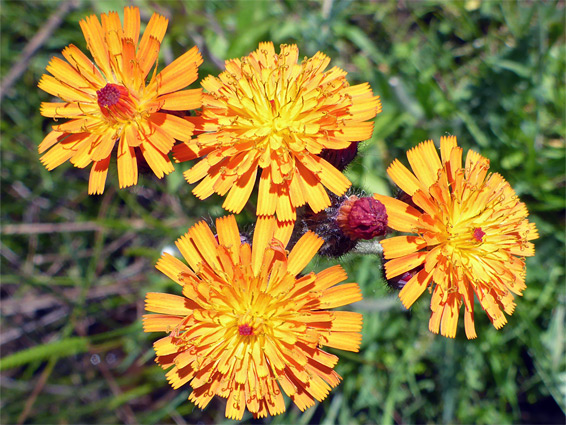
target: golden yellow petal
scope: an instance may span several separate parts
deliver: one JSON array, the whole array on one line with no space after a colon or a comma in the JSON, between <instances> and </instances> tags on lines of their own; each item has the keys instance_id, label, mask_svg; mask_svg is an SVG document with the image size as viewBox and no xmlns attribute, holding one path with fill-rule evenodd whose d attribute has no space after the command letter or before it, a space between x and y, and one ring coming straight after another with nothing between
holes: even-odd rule
<instances>
[{"instance_id":1,"label":"golden yellow petal","mask_svg":"<svg viewBox=\"0 0 566 425\"><path fill-rule=\"evenodd\" d=\"M259 275L260 269L263 263L265 252L271 242L273 236L277 225L276 220L274 216L262 216L257 218L256 226L253 234L252 266L253 271L255 276Z\"/></svg>"},{"instance_id":2,"label":"golden yellow petal","mask_svg":"<svg viewBox=\"0 0 566 425\"><path fill-rule=\"evenodd\" d=\"M180 282L178 277L181 273L185 273L192 274L191 270L181 261L168 253L164 253L161 257L156 264L156 268L167 276L172 280L178 284L182 286L182 282Z\"/></svg>"},{"instance_id":3,"label":"golden yellow petal","mask_svg":"<svg viewBox=\"0 0 566 425\"><path fill-rule=\"evenodd\" d=\"M373 128L373 122L353 122L350 124L349 122L347 127L343 127L339 132L335 133L335 137L340 140L355 141L364 141L368 139L372 136Z\"/></svg>"},{"instance_id":4,"label":"golden yellow petal","mask_svg":"<svg viewBox=\"0 0 566 425\"><path fill-rule=\"evenodd\" d=\"M158 115L156 123L153 119L142 121L141 125L138 127L139 131L138 132L142 140L142 144L147 145L151 144L163 154L166 155L170 152L175 142L173 136L166 131L167 127L168 126L164 125L165 120L162 121L158 119L166 114Z\"/></svg>"},{"instance_id":5,"label":"golden yellow petal","mask_svg":"<svg viewBox=\"0 0 566 425\"><path fill-rule=\"evenodd\" d=\"M279 184L277 196L276 215L279 220L285 222L289 221L294 222L296 219L296 210L292 204L287 188Z\"/></svg>"},{"instance_id":6,"label":"golden yellow petal","mask_svg":"<svg viewBox=\"0 0 566 425\"><path fill-rule=\"evenodd\" d=\"M113 132L109 131L100 135L92 146L91 159L96 162L101 161L110 156L114 147L117 137Z\"/></svg>"},{"instance_id":7,"label":"golden yellow petal","mask_svg":"<svg viewBox=\"0 0 566 425\"><path fill-rule=\"evenodd\" d=\"M220 270L221 266L218 259L217 252L218 243L214 235L208 226L204 221L200 221L190 228L187 235L192 239L194 244L198 250L201 258L215 270Z\"/></svg>"},{"instance_id":8,"label":"golden yellow petal","mask_svg":"<svg viewBox=\"0 0 566 425\"><path fill-rule=\"evenodd\" d=\"M139 39L140 27L140 21L139 8L131 6L124 8L124 24L123 28L124 36L125 37L131 40L136 47Z\"/></svg>"},{"instance_id":9,"label":"golden yellow petal","mask_svg":"<svg viewBox=\"0 0 566 425\"><path fill-rule=\"evenodd\" d=\"M361 342L362 337L360 332L329 332L327 333L321 332L321 336L320 341L322 345L348 351L354 352L358 352Z\"/></svg>"},{"instance_id":10,"label":"golden yellow petal","mask_svg":"<svg viewBox=\"0 0 566 425\"><path fill-rule=\"evenodd\" d=\"M38 86L40 89L69 103L77 102L89 104L96 104L96 99L89 93L80 89L69 86L62 83L50 75L44 74L39 81Z\"/></svg>"},{"instance_id":11,"label":"golden yellow petal","mask_svg":"<svg viewBox=\"0 0 566 425\"><path fill-rule=\"evenodd\" d=\"M343 195L347 189L351 186L351 183L347 177L333 166L323 159L315 156L315 160L321 167L321 172L319 176L322 183L325 186L334 193L339 196Z\"/></svg>"},{"instance_id":12,"label":"golden yellow petal","mask_svg":"<svg viewBox=\"0 0 566 425\"><path fill-rule=\"evenodd\" d=\"M78 70L85 80L87 80L91 86L100 89L106 85L106 81L92 62L82 51L75 46L71 44L62 51L62 54L69 63Z\"/></svg>"},{"instance_id":13,"label":"golden yellow petal","mask_svg":"<svg viewBox=\"0 0 566 425\"><path fill-rule=\"evenodd\" d=\"M279 240L283 246L287 246L292 235L293 230L294 226L294 222L290 221L281 221L277 220L277 226L273 236L273 238Z\"/></svg>"},{"instance_id":14,"label":"golden yellow petal","mask_svg":"<svg viewBox=\"0 0 566 425\"><path fill-rule=\"evenodd\" d=\"M441 335L451 338L455 338L457 328L459 313L461 302L458 294L450 294L446 302L443 306L443 310L441 322Z\"/></svg>"},{"instance_id":15,"label":"golden yellow petal","mask_svg":"<svg viewBox=\"0 0 566 425\"><path fill-rule=\"evenodd\" d=\"M230 394L226 403L225 415L227 419L241 420L243 416L246 405L246 401L244 389L242 384L236 384L234 389L230 393Z\"/></svg>"},{"instance_id":16,"label":"golden yellow petal","mask_svg":"<svg viewBox=\"0 0 566 425\"><path fill-rule=\"evenodd\" d=\"M440 140L440 144L441 158L442 163L448 163L451 159L453 149L457 147L457 141L456 136L441 136ZM458 168L462 167L460 165ZM456 165L458 164L453 164Z\"/></svg>"},{"instance_id":17,"label":"golden yellow petal","mask_svg":"<svg viewBox=\"0 0 566 425\"><path fill-rule=\"evenodd\" d=\"M273 215L275 212L277 204L277 187L271 183L271 166L262 170L259 184L258 195L257 214L258 216L269 215Z\"/></svg>"}]
</instances>

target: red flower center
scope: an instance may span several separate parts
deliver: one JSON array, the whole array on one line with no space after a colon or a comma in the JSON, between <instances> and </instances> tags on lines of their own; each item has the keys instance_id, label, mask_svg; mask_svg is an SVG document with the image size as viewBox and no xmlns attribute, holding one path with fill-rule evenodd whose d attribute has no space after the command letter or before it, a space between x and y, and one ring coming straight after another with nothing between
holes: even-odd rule
<instances>
[{"instance_id":1,"label":"red flower center","mask_svg":"<svg viewBox=\"0 0 566 425\"><path fill-rule=\"evenodd\" d=\"M120 91L115 84L108 84L101 89L97 91L97 100L100 107L109 107L117 104L120 98Z\"/></svg>"},{"instance_id":2,"label":"red flower center","mask_svg":"<svg viewBox=\"0 0 566 425\"><path fill-rule=\"evenodd\" d=\"M474 229L473 237L477 240L475 241L481 242L483 241L483 237L486 233L480 228L475 228L477 229Z\"/></svg>"},{"instance_id":3,"label":"red flower center","mask_svg":"<svg viewBox=\"0 0 566 425\"><path fill-rule=\"evenodd\" d=\"M121 122L130 121L135 117L135 105L127 88L119 85L109 83L104 87L96 92L97 94L97 102L104 116L113 121Z\"/></svg>"},{"instance_id":4,"label":"red flower center","mask_svg":"<svg viewBox=\"0 0 566 425\"><path fill-rule=\"evenodd\" d=\"M246 336L253 335L253 328L247 324L243 324L238 327L239 334L243 336Z\"/></svg>"}]
</instances>

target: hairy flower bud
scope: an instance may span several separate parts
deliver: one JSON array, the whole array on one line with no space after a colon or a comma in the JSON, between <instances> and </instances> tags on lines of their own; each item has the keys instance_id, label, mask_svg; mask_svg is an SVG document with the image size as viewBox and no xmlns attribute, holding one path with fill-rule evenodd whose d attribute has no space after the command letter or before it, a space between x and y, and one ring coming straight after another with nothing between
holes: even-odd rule
<instances>
[{"instance_id":1,"label":"hairy flower bud","mask_svg":"<svg viewBox=\"0 0 566 425\"><path fill-rule=\"evenodd\" d=\"M359 198L353 194L345 200L339 208L336 220L338 225L344 234L353 240L363 239L368 240L376 237L385 235L387 231L387 215L385 207L382 203L371 197L365 197Z\"/></svg>"},{"instance_id":2,"label":"hairy flower bud","mask_svg":"<svg viewBox=\"0 0 566 425\"><path fill-rule=\"evenodd\" d=\"M340 171L342 171L354 160L357 155L358 151L358 146L359 142L352 142L349 147L342 149L323 149L319 155L319 156L327 161Z\"/></svg>"}]
</instances>

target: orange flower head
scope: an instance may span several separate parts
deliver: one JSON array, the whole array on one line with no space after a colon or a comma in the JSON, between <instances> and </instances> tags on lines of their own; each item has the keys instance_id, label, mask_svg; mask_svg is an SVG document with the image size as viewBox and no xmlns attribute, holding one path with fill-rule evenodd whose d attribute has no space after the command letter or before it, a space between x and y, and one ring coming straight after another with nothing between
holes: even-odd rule
<instances>
[{"instance_id":1,"label":"orange flower head","mask_svg":"<svg viewBox=\"0 0 566 425\"><path fill-rule=\"evenodd\" d=\"M458 147L455 136L441 137L440 158L432 141L424 142L407 152L412 173L396 159L387 170L390 177L410 198L411 205L396 199L376 194L375 198L383 203L387 209L388 225L395 230L415 234L408 236L398 236L380 241L384 251L386 278L391 279L414 271L399 293L402 302L408 309L428 286L432 294L429 330L453 338L456 334L460 305L465 304L465 331L468 338L476 338L474 319L474 293L496 329L500 329L508 321L503 313L512 314L515 306L513 293L520 296L525 288L525 256L534 256L534 246L530 241L539 237L535 225L527 220L528 210L502 176L496 173L489 173L489 160L472 151L467 152L464 168L462 164L462 148Z\"/></svg>"},{"instance_id":2,"label":"orange flower head","mask_svg":"<svg viewBox=\"0 0 566 425\"><path fill-rule=\"evenodd\" d=\"M202 180L192 192L199 198L204 199L215 193L226 197L222 207L234 213L240 212L249 198L261 167L257 208L257 216L276 215L280 222L295 222L296 208L308 203L315 213L329 206L330 201L325 188L341 196L351 184L347 178L319 154L323 149L338 150L347 148L354 142L366 140L371 137L374 123L368 121L381 111L381 104L367 83L350 87L345 77L347 72L335 67L325 71L331 59L320 52L298 64L298 49L296 45L282 45L277 54L272 43L260 43L259 48L246 57L226 61L226 70L217 77L209 76L200 83L208 93L203 94L203 113L195 122L204 133L186 145L180 144L173 149L178 162L207 156L184 174L189 184Z\"/></svg>"},{"instance_id":3,"label":"orange flower head","mask_svg":"<svg viewBox=\"0 0 566 425\"><path fill-rule=\"evenodd\" d=\"M123 27L117 12L101 15L101 22L93 15L79 22L94 63L74 45L67 46L61 53L66 60L54 57L47 67L48 74L43 75L38 85L40 89L60 98L63 102L42 102L40 114L57 119L69 117L70 121L55 125L39 146L42 162L49 171L69 160L76 167L83 168L92 163L88 194L99 194L103 193L112 152L117 144L117 167L120 188L136 185L138 178L136 148L141 153L156 176L160 178L174 170L168 155L176 139L186 141L193 135L194 124L169 112L184 111L200 107L202 102L202 89L182 90L197 79L198 68L203 59L195 46L157 74L155 68L147 85L146 80L157 59L168 21L165 17L154 13L140 41L140 19L138 7L125 7Z\"/></svg>"},{"instance_id":4,"label":"orange flower head","mask_svg":"<svg viewBox=\"0 0 566 425\"><path fill-rule=\"evenodd\" d=\"M340 266L334 266L317 274L313 272L297 277L321 246L322 240L312 232L306 233L289 253L284 249L291 233L278 227L274 216L258 220L252 246L241 239L234 215L216 220L217 237L204 222L197 223L176 244L189 266L168 254L163 255L156 267L182 287L183 296L148 292L146 299L146 310L155 314L144 315L144 331L149 332L167 332L167 336L155 342L156 360L164 369L171 368L166 376L175 390L188 382L194 388L189 399L203 409L215 395L228 399L225 412L226 417L241 420L246 408L256 417L279 414L285 411L282 389L302 411L325 398L333 387L337 386L341 378L333 369L339 358L321 349L325 346L351 351L358 351L361 341L362 315L354 312L327 310L361 300L360 287L355 283L338 284L348 277Z\"/></svg>"}]
</instances>

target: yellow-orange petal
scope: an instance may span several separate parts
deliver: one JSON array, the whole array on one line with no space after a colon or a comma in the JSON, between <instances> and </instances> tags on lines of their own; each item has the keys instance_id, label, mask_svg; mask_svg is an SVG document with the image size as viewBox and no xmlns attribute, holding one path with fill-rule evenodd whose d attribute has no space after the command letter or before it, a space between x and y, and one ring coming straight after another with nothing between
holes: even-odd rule
<instances>
[{"instance_id":1,"label":"yellow-orange petal","mask_svg":"<svg viewBox=\"0 0 566 425\"><path fill-rule=\"evenodd\" d=\"M143 79L145 79L156 60L158 56L160 44L164 37L168 24L168 20L163 16L154 13L151 18L144 32L139 45L137 56Z\"/></svg>"},{"instance_id":2,"label":"yellow-orange petal","mask_svg":"<svg viewBox=\"0 0 566 425\"><path fill-rule=\"evenodd\" d=\"M137 162L134 147L129 146L124 137L120 139L117 155L117 163L119 182L119 187L122 188L137 184L138 178Z\"/></svg>"},{"instance_id":3,"label":"yellow-orange petal","mask_svg":"<svg viewBox=\"0 0 566 425\"><path fill-rule=\"evenodd\" d=\"M101 194L103 193L109 166L110 160L110 154L108 157L100 161L94 163L91 169L89 180L89 184L88 191L89 194Z\"/></svg>"},{"instance_id":4,"label":"yellow-orange petal","mask_svg":"<svg viewBox=\"0 0 566 425\"><path fill-rule=\"evenodd\" d=\"M388 226L396 230L406 232L411 232L418 228L419 224L419 220L421 213L414 208L403 202L390 197L376 194L372 196L383 204L386 208L388 220Z\"/></svg>"},{"instance_id":5,"label":"yellow-orange petal","mask_svg":"<svg viewBox=\"0 0 566 425\"><path fill-rule=\"evenodd\" d=\"M385 239L383 239L380 243L383 248L384 254L384 258L389 260L390 259L404 256L418 251L428 245L421 237L415 236L398 236Z\"/></svg>"},{"instance_id":6,"label":"yellow-orange petal","mask_svg":"<svg viewBox=\"0 0 566 425\"><path fill-rule=\"evenodd\" d=\"M325 241L313 232L309 231L302 236L297 242L289 254L288 265L288 273L295 275L301 272L311 260Z\"/></svg>"},{"instance_id":7,"label":"yellow-orange petal","mask_svg":"<svg viewBox=\"0 0 566 425\"><path fill-rule=\"evenodd\" d=\"M192 89L190 90L185 90L169 93L158 97L157 100L160 104L161 109L173 111L183 111L200 108L202 104L202 89Z\"/></svg>"}]
</instances>

